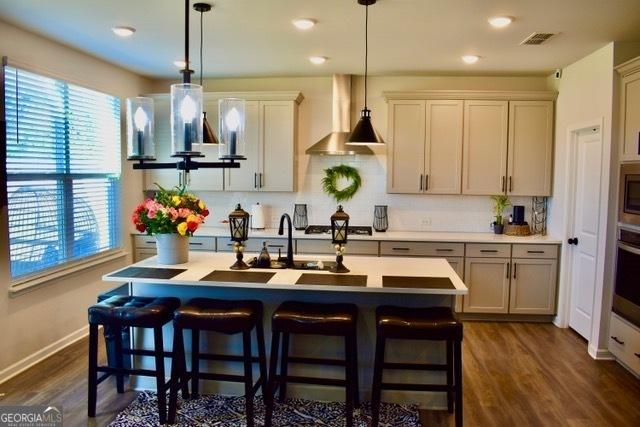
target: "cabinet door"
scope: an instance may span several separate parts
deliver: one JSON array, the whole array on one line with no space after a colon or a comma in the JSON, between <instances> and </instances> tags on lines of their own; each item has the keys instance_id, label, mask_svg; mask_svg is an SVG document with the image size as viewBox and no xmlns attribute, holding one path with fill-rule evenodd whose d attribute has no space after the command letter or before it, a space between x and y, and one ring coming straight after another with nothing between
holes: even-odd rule
<instances>
[{"instance_id":1,"label":"cabinet door","mask_svg":"<svg viewBox=\"0 0 640 427\"><path fill-rule=\"evenodd\" d=\"M507 194L518 196L550 196L551 190L553 143L553 101L509 101L509 108L508 174Z\"/></svg>"},{"instance_id":2,"label":"cabinet door","mask_svg":"<svg viewBox=\"0 0 640 427\"><path fill-rule=\"evenodd\" d=\"M640 72L625 77L622 81L622 106L621 117L623 121L623 138L621 160L640 160Z\"/></svg>"},{"instance_id":3,"label":"cabinet door","mask_svg":"<svg viewBox=\"0 0 640 427\"><path fill-rule=\"evenodd\" d=\"M437 101L426 101L426 118L425 173L425 192L431 194L460 194L461 190L463 130L463 101L457 100L439 100Z\"/></svg>"},{"instance_id":4,"label":"cabinet door","mask_svg":"<svg viewBox=\"0 0 640 427\"><path fill-rule=\"evenodd\" d=\"M508 101L490 101L470 100L464 102L464 129L462 194L491 195L505 192L506 182L508 127Z\"/></svg>"},{"instance_id":5,"label":"cabinet door","mask_svg":"<svg viewBox=\"0 0 640 427\"><path fill-rule=\"evenodd\" d=\"M258 191L258 174L260 171L260 166L259 109L259 101L247 101L245 105L245 155L247 159L240 161L240 169L226 169L225 186L225 190L236 191Z\"/></svg>"},{"instance_id":6,"label":"cabinet door","mask_svg":"<svg viewBox=\"0 0 640 427\"><path fill-rule=\"evenodd\" d=\"M170 96L166 94L152 96L154 100L154 116L155 128L154 132L155 146L155 157L157 162L176 162L179 160L171 157L171 121ZM175 169L151 169L145 171L144 188L150 190L158 190L156 183L164 188L171 189L179 184L179 172Z\"/></svg>"},{"instance_id":7,"label":"cabinet door","mask_svg":"<svg viewBox=\"0 0 640 427\"><path fill-rule=\"evenodd\" d=\"M261 161L259 169L258 188L263 191L294 191L295 173L295 113L295 101L260 101L260 115L259 119L260 133L260 155Z\"/></svg>"},{"instance_id":8,"label":"cabinet door","mask_svg":"<svg viewBox=\"0 0 640 427\"><path fill-rule=\"evenodd\" d=\"M190 172L191 178L190 189L196 191L219 191L223 190L224 176L224 169L199 169ZM218 99L209 99L205 97L204 106L204 110L207 114L207 119L215 134L218 135ZM196 161L211 162L217 162L219 159L219 149L218 145L210 144L202 144L199 149L206 157L195 159Z\"/></svg>"},{"instance_id":9,"label":"cabinet door","mask_svg":"<svg viewBox=\"0 0 640 427\"><path fill-rule=\"evenodd\" d=\"M510 305L509 313L516 314L555 314L557 266L556 260L542 259L536 259L516 258L512 260L511 273Z\"/></svg>"},{"instance_id":10,"label":"cabinet door","mask_svg":"<svg viewBox=\"0 0 640 427\"><path fill-rule=\"evenodd\" d=\"M509 286L510 260L506 258L466 258L465 263L465 283L468 288L468 294L464 296L463 309L464 313L507 313L509 302Z\"/></svg>"},{"instance_id":11,"label":"cabinet door","mask_svg":"<svg viewBox=\"0 0 640 427\"><path fill-rule=\"evenodd\" d=\"M389 115L387 163L388 176L387 181L387 193L422 193L424 188L425 125L425 101L415 100L401 101L389 101Z\"/></svg>"}]
</instances>

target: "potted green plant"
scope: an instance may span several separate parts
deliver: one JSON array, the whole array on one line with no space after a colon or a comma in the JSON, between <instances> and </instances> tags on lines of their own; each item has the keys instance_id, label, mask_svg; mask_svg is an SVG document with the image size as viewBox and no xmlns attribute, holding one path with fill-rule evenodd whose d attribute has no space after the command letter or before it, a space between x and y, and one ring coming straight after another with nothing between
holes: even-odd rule
<instances>
[{"instance_id":1,"label":"potted green plant","mask_svg":"<svg viewBox=\"0 0 640 427\"><path fill-rule=\"evenodd\" d=\"M493 229L495 234L503 234L504 229L503 220L503 213L506 208L510 203L508 196L504 195L494 195L490 197L494 203L493 209L493 213L495 217L495 221L493 223Z\"/></svg>"}]
</instances>

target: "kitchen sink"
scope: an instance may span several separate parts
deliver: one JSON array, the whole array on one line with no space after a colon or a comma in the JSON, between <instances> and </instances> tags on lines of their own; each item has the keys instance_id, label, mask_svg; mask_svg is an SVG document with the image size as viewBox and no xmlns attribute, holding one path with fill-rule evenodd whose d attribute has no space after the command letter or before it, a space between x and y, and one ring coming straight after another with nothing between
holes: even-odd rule
<instances>
[{"instance_id":1,"label":"kitchen sink","mask_svg":"<svg viewBox=\"0 0 640 427\"><path fill-rule=\"evenodd\" d=\"M294 260L294 265L293 269L301 270L329 271L336 264L335 261L323 261L323 268L319 269L317 265L317 260ZM251 268L276 269L284 269L286 268L285 264L286 260L272 261L270 267L256 267L257 258L254 258L249 261L248 264Z\"/></svg>"}]
</instances>

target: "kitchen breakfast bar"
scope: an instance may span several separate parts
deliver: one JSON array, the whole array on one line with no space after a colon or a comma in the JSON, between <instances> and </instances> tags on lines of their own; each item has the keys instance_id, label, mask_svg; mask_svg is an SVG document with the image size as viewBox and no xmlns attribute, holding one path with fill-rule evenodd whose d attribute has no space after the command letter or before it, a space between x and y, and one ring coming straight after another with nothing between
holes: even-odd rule
<instances>
[{"instance_id":1,"label":"kitchen breakfast bar","mask_svg":"<svg viewBox=\"0 0 640 427\"><path fill-rule=\"evenodd\" d=\"M376 307L386 305L409 307L454 307L456 297L467 294L467 287L445 259L430 258L346 256L344 262L350 273L338 274L317 268L318 260L330 266L335 257L312 255L298 255L296 261L298 268L230 270L236 256L228 253L190 252L188 263L175 265L159 265L155 256L103 276L103 280L127 284L129 295L144 297L178 297L183 304L193 298L209 298L229 300L259 300L264 306L263 318L267 355L270 347L271 317L275 309L284 301L339 304L348 303L358 306L357 327L357 367L361 400L370 400L376 339ZM393 339L386 344L385 361L404 363L419 362L445 364L445 342L436 341ZM340 359L345 355L344 341L337 337L291 334L290 356L302 355L309 357ZM418 403L422 408L447 408L447 393L437 393L390 390L382 393L382 401L405 403ZM242 354L243 344L242 334L230 335L202 332L200 339L200 351L221 354ZM344 388L291 383L287 388L287 396L326 401L340 401L344 399ZM384 382L435 383L446 384L445 372L424 371L384 370ZM333 378L344 378L344 367L292 364L287 375ZM207 393L244 395L242 383L202 381L201 391ZM242 375L243 363L203 361L199 371L212 371ZM131 328L131 345L137 348L153 349L153 329ZM154 390L155 378L132 377L132 387L141 390ZM163 327L164 350L170 351L173 339L172 322ZM154 369L153 357L134 357L134 368ZM191 334L185 333L186 365L190 363ZM168 377L171 362L167 357L165 371ZM256 366L253 371L257 377L259 371ZM245 254L245 260L254 256Z\"/></svg>"}]
</instances>

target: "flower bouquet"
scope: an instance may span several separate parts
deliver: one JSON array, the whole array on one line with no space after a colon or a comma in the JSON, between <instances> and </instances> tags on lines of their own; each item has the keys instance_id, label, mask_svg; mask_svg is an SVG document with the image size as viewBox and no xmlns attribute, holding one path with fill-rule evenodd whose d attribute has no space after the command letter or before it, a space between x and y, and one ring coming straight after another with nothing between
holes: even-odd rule
<instances>
[{"instance_id":1,"label":"flower bouquet","mask_svg":"<svg viewBox=\"0 0 640 427\"><path fill-rule=\"evenodd\" d=\"M189 237L195 232L209 214L206 204L193 194L186 192L184 187L169 190L160 187L154 198L149 198L136 207L132 215L132 221L138 231L156 236L156 244L158 252L158 264L177 264L187 262L188 258Z\"/></svg>"}]
</instances>

